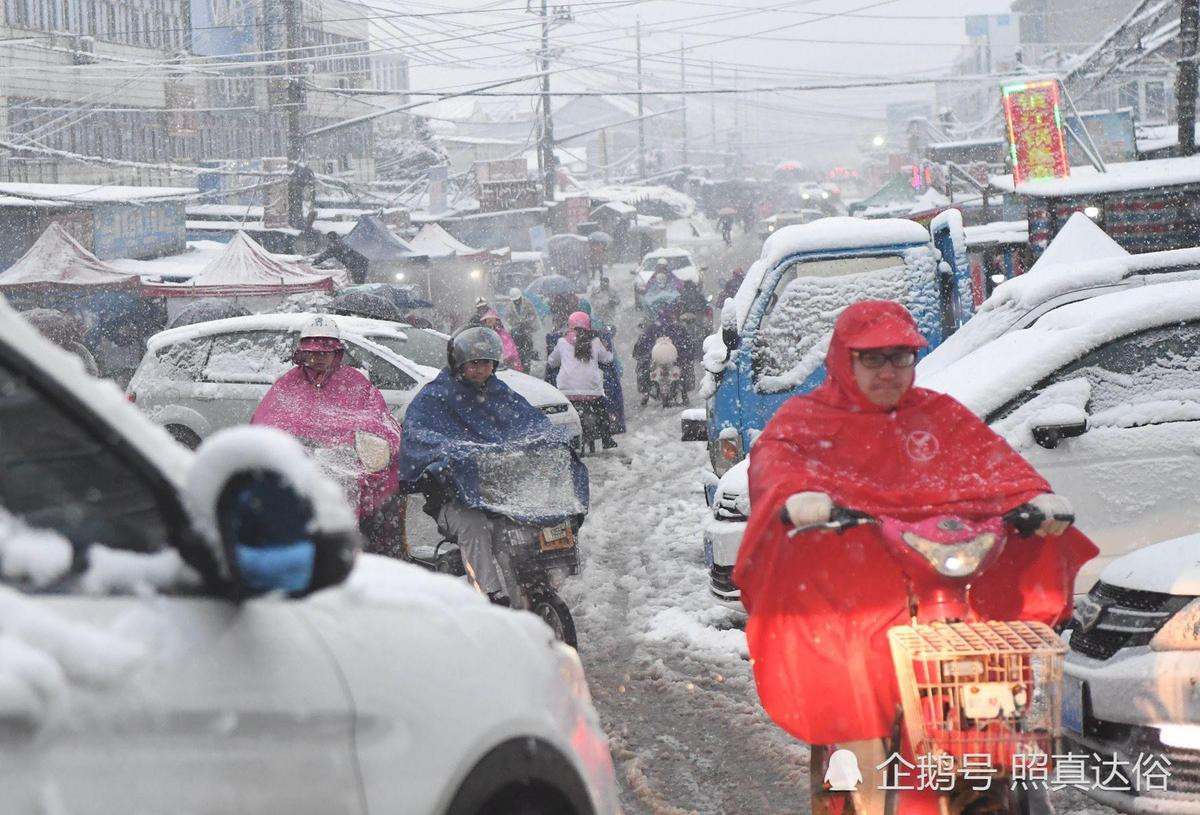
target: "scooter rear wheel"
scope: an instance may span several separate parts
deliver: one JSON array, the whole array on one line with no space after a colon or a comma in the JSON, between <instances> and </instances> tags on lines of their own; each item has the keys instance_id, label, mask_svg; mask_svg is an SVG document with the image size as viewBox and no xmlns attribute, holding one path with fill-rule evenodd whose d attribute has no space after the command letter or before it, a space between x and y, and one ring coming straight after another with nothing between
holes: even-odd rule
<instances>
[{"instance_id":1,"label":"scooter rear wheel","mask_svg":"<svg viewBox=\"0 0 1200 815\"><path fill-rule=\"evenodd\" d=\"M530 596L530 610L546 622L554 633L556 639L572 647L577 647L576 628L569 608L557 593L550 589L544 589Z\"/></svg>"}]
</instances>

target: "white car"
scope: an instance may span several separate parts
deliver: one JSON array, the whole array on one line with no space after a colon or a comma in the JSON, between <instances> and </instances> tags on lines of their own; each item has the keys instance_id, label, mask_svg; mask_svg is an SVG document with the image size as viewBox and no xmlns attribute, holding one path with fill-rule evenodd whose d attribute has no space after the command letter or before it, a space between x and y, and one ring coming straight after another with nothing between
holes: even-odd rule
<instances>
[{"instance_id":1,"label":"white car","mask_svg":"<svg viewBox=\"0 0 1200 815\"><path fill-rule=\"evenodd\" d=\"M254 410L273 383L294 365L291 360L301 329L313 314L264 314L206 322L160 332L149 339L147 352L126 389L131 400L182 443L193 448L217 429L248 423ZM348 351L343 362L362 370L382 393L394 416L402 422L409 401L446 365L446 334L385 321L327 314L337 322ZM517 371L501 370L497 376L556 423L566 427L576 439L582 434L579 416L565 396L550 384Z\"/></svg>"},{"instance_id":2,"label":"white car","mask_svg":"<svg viewBox=\"0 0 1200 815\"><path fill-rule=\"evenodd\" d=\"M617 813L618 805L611 760L574 651L557 643L541 619L495 607L458 581L401 563L362 555L322 589L295 600L278 593L234 601L229 588L229 547L212 543L198 506L208 506L218 529L230 505L203 500L230 481L208 484L202 462L138 412L112 384L89 378L77 359L41 338L0 299L0 587L0 779L5 813L82 812L96 813L165 812L341 814L510 812ZM353 517L333 486L317 481L310 529L352 529ZM238 443L242 466L270 470L277 458L255 463L259 444ZM279 437L271 430L243 428L228 432ZM229 458L213 446L208 460Z\"/></svg>"},{"instance_id":3,"label":"white car","mask_svg":"<svg viewBox=\"0 0 1200 815\"><path fill-rule=\"evenodd\" d=\"M1087 783L1082 790L1105 805L1130 813L1196 813L1200 811L1200 703L1196 690L1200 676L1200 537L1195 534L1150 546L1111 562L1086 597L1078 598L1068 634L1069 647L1063 693L1063 722L1066 733L1066 751L1084 758L1088 776L1108 779L1106 784Z\"/></svg>"},{"instance_id":4,"label":"white car","mask_svg":"<svg viewBox=\"0 0 1200 815\"><path fill-rule=\"evenodd\" d=\"M647 253L643 258L640 268L637 272L637 283L636 288L639 293L643 293L654 273L660 260L665 260L667 264L667 269L678 281L701 284L700 271L691 255L687 250L680 248L664 248Z\"/></svg>"},{"instance_id":5,"label":"white car","mask_svg":"<svg viewBox=\"0 0 1200 815\"><path fill-rule=\"evenodd\" d=\"M1176 280L1154 284L1118 285L1109 290L1075 291L1059 304L1040 306L1027 322L1020 320L944 365L928 371L924 360L917 368L917 384L953 395L1000 433L1048 479L1053 489L1074 503L1079 526L1100 547L1101 555L1082 569L1076 590L1086 591L1109 560L1138 548L1200 529L1200 507L1195 490L1200 477L1200 280ZM704 540L714 593L726 600L738 596L729 579L742 534L733 525L743 523L751 510L745 497L745 474L729 471L719 482ZM1170 274L1196 276L1194 269Z\"/></svg>"}]
</instances>

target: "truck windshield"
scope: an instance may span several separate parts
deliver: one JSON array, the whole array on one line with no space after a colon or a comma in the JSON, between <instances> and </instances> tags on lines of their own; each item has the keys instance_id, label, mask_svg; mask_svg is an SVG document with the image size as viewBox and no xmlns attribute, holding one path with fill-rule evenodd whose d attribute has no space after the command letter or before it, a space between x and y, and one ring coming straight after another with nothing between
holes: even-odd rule
<instances>
[{"instance_id":1,"label":"truck windshield","mask_svg":"<svg viewBox=\"0 0 1200 815\"><path fill-rule=\"evenodd\" d=\"M834 321L845 307L860 300L877 299L906 303L910 300L909 268L903 256L885 256L830 259L796 263L783 274L769 301L752 346L752 356L755 385L760 392L779 392L799 387L823 362Z\"/></svg>"}]
</instances>

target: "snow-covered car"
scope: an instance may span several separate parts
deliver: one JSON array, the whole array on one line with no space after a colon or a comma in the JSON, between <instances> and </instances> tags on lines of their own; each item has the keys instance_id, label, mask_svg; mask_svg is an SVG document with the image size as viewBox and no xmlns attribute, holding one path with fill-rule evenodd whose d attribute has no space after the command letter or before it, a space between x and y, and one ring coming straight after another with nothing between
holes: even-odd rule
<instances>
[{"instance_id":1,"label":"snow-covered car","mask_svg":"<svg viewBox=\"0 0 1200 815\"><path fill-rule=\"evenodd\" d=\"M282 442L294 449L292 462L311 465L295 442L270 429L238 428L236 446L218 436L194 455L133 407L115 386L87 376L79 360L45 340L0 300L0 596L4 622L0 645L0 776L4 813L77 812L345 813L618 812L612 764L575 652L557 643L541 619L494 606L461 582L392 560L359 554L320 590L294 599L277 592L234 600L227 589L248 587L243 561L232 559L230 512L254 505L216 500L239 472L267 470L308 485L313 502L299 528L353 535L353 515L315 468L286 467L260 451Z\"/></svg>"},{"instance_id":2,"label":"snow-covered car","mask_svg":"<svg viewBox=\"0 0 1200 815\"><path fill-rule=\"evenodd\" d=\"M822 210L806 208L799 210L790 210L777 213L762 219L759 223L759 237L764 240L768 238L779 229L785 226L810 223L825 217L826 213Z\"/></svg>"},{"instance_id":3,"label":"snow-covered car","mask_svg":"<svg viewBox=\"0 0 1200 815\"><path fill-rule=\"evenodd\" d=\"M640 267L636 273L636 283L635 290L639 295L644 292L657 267L660 260L666 261L668 271L681 283L687 282L701 284L700 272L690 252L681 248L664 248L647 253L643 258Z\"/></svg>"},{"instance_id":4,"label":"snow-covered car","mask_svg":"<svg viewBox=\"0 0 1200 815\"><path fill-rule=\"evenodd\" d=\"M1200 813L1200 789L1196 782L1200 762L1200 699L1195 692L1200 679L1200 565L1196 553L1200 547L1200 535L1194 534L1150 546L1110 562L1088 595L1078 598L1068 633L1068 651L1063 692L1063 722L1066 733L1065 751L1082 758L1086 777L1107 779L1107 783L1084 785L1083 791L1107 806L1131 813Z\"/></svg>"},{"instance_id":5,"label":"snow-covered car","mask_svg":"<svg viewBox=\"0 0 1200 815\"><path fill-rule=\"evenodd\" d=\"M247 422L272 383L293 366L291 359L301 328L312 314L264 314L207 322L161 332L149 338L147 351L127 388L130 399L181 442L193 448L214 431ZM392 322L355 317L330 315L337 323L347 347L345 362L365 372L382 393L393 414L400 422L408 404L424 384L433 379L446 363L447 335ZM565 396L549 383L516 371L502 370L497 376L557 424L567 427L574 438L581 436L580 418Z\"/></svg>"},{"instance_id":6,"label":"snow-covered car","mask_svg":"<svg viewBox=\"0 0 1200 815\"><path fill-rule=\"evenodd\" d=\"M923 361L917 368L917 384L953 395L1000 433L1073 503L1080 528L1100 546L1100 556L1083 568L1076 585L1079 592L1087 589L1108 561L1135 549L1200 529L1200 506L1195 499L1195 484L1200 482L1200 323L1200 280L1172 281L1098 288L1088 296L1077 288L1056 305L1037 309L1027 325L1023 320L946 365L927 371ZM750 508L744 497L745 475L725 475L712 502L714 517L704 533L713 591L727 600L737 596L728 583L741 535L729 525L744 522ZM1183 269L1170 274L1197 276Z\"/></svg>"}]
</instances>

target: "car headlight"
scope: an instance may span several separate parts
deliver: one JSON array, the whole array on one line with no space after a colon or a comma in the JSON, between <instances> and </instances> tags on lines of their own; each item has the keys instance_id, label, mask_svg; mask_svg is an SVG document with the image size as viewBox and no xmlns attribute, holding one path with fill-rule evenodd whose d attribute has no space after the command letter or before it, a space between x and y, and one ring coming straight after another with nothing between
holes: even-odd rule
<instances>
[{"instance_id":1,"label":"car headlight","mask_svg":"<svg viewBox=\"0 0 1200 815\"><path fill-rule=\"evenodd\" d=\"M366 471L370 473L376 473L385 469L389 464L391 457L391 450L386 440L379 436L362 431L355 431L355 449L359 459Z\"/></svg>"},{"instance_id":2,"label":"car headlight","mask_svg":"<svg viewBox=\"0 0 1200 815\"><path fill-rule=\"evenodd\" d=\"M1195 598L1167 620L1150 641L1149 646L1153 651L1177 651L1200 650L1200 598Z\"/></svg>"}]
</instances>

